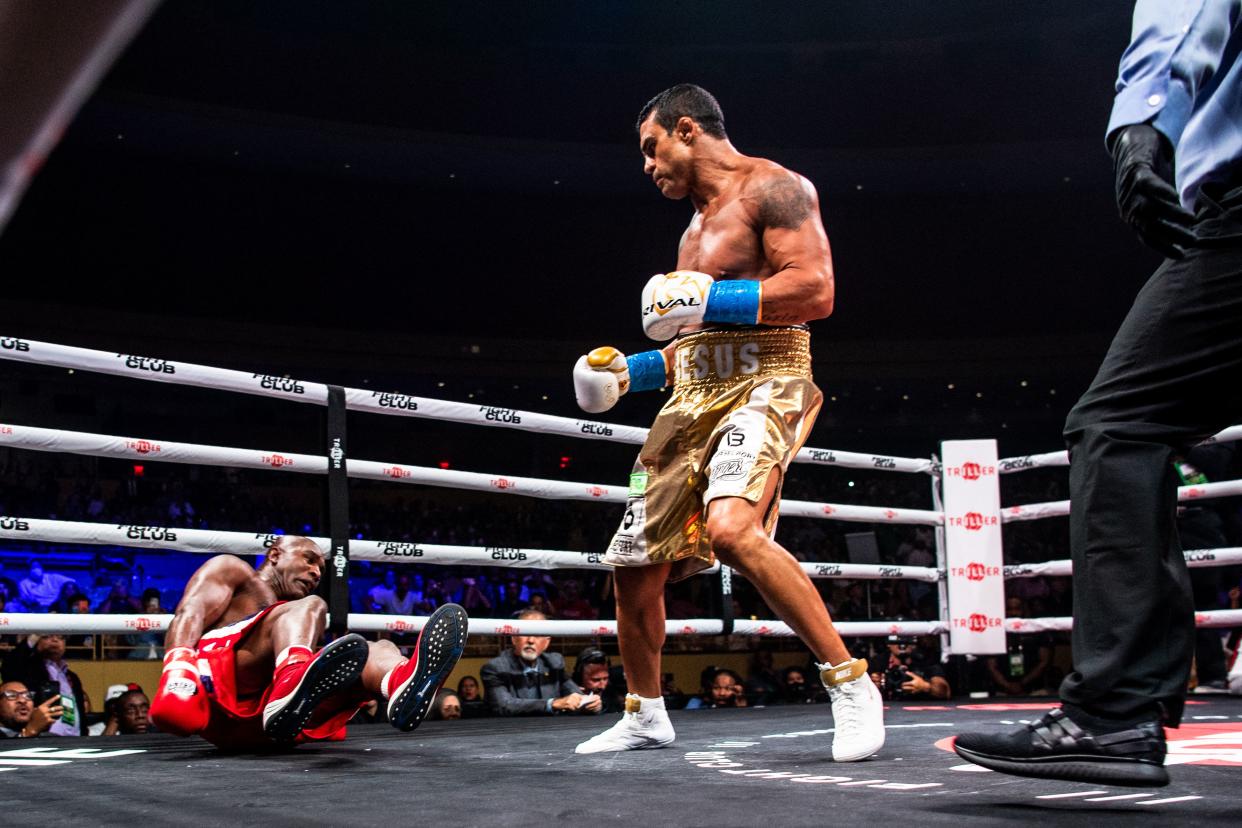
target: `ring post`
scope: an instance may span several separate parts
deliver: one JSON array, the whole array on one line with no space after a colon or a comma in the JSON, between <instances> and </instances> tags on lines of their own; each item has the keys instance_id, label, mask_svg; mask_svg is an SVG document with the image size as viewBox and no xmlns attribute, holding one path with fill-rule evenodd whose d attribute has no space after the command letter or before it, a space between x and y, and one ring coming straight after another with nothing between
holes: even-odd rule
<instances>
[{"instance_id":1,"label":"ring post","mask_svg":"<svg viewBox=\"0 0 1242 828\"><path fill-rule=\"evenodd\" d=\"M344 387L329 384L326 423L326 445L328 460L327 501L328 531L330 545L326 578L328 587L329 629L333 636L343 635L347 630L350 601L348 575L349 551L349 504L346 432L347 413Z\"/></svg>"},{"instance_id":2,"label":"ring post","mask_svg":"<svg viewBox=\"0 0 1242 828\"><path fill-rule=\"evenodd\" d=\"M727 636L732 635L734 627L734 620L732 594L732 569L728 566L722 564L720 568L719 581L721 600L721 607L722 635Z\"/></svg>"}]
</instances>

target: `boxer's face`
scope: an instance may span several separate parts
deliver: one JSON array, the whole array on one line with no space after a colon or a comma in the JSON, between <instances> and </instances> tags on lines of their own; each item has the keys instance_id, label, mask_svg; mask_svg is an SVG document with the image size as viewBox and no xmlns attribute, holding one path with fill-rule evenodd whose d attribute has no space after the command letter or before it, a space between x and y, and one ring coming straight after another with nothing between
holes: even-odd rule
<instances>
[{"instance_id":1,"label":"boxer's face","mask_svg":"<svg viewBox=\"0 0 1242 828\"><path fill-rule=\"evenodd\" d=\"M278 589L278 597L295 600L312 594L318 586L324 566L324 557L318 546L305 538L286 539L269 551L269 560L276 570Z\"/></svg>"},{"instance_id":2,"label":"boxer's face","mask_svg":"<svg viewBox=\"0 0 1242 828\"><path fill-rule=\"evenodd\" d=\"M640 150L644 158L644 174L650 176L657 187L665 197L676 200L684 198L689 194L692 161L691 144L687 140L687 129L693 132L693 121L682 117L671 133L654 121L657 113L653 112L643 123L639 132Z\"/></svg>"}]
</instances>

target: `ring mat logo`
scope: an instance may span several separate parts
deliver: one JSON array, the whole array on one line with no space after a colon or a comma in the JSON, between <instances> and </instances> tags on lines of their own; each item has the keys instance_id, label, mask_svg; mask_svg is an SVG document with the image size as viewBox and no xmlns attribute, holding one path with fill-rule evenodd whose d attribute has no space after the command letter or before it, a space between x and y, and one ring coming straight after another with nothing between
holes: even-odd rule
<instances>
[{"instance_id":1,"label":"ring mat logo","mask_svg":"<svg viewBox=\"0 0 1242 828\"><path fill-rule=\"evenodd\" d=\"M31 747L13 750L0 751L0 772L28 769L32 770L45 766L68 764L74 761L104 759L144 753L148 751L141 749L104 750L99 748L84 748L60 749L53 747Z\"/></svg>"}]
</instances>

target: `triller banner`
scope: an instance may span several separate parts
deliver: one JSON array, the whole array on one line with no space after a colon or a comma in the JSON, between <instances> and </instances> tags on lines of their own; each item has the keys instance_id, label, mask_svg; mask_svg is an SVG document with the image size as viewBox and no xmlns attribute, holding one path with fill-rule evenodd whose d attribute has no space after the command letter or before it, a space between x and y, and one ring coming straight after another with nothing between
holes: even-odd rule
<instances>
[{"instance_id":1,"label":"triller banner","mask_svg":"<svg viewBox=\"0 0 1242 828\"><path fill-rule=\"evenodd\" d=\"M948 605L950 610L950 646L953 654L1000 654L1005 652L1003 559L998 476L998 456L996 440L943 441L943 493L947 566Z\"/></svg>"}]
</instances>

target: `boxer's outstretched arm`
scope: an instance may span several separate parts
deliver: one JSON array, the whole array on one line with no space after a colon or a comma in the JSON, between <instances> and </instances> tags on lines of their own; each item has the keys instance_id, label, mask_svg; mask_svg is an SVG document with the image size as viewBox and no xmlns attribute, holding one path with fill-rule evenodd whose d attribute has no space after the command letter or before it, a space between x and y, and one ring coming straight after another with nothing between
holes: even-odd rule
<instances>
[{"instance_id":1,"label":"boxer's outstretched arm","mask_svg":"<svg viewBox=\"0 0 1242 828\"><path fill-rule=\"evenodd\" d=\"M761 235L765 259L774 274L763 281L760 321L765 324L796 324L826 317L832 313L834 297L834 276L829 242L820 216L818 197L813 185L802 177L785 169L767 175L755 185L750 196Z\"/></svg>"},{"instance_id":2,"label":"boxer's outstretched arm","mask_svg":"<svg viewBox=\"0 0 1242 828\"><path fill-rule=\"evenodd\" d=\"M189 581L165 637L165 647L170 649L176 647L195 647L205 630L219 619L227 609L237 589L255 574L253 569L239 558L231 555L220 555L211 559L196 571Z\"/></svg>"}]
</instances>

